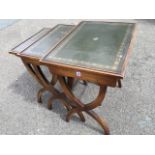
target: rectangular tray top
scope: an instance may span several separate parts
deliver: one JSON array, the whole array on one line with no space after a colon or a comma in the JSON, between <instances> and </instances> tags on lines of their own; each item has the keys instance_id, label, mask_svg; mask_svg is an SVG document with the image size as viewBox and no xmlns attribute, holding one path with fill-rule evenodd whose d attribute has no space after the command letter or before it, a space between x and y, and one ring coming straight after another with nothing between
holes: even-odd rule
<instances>
[{"instance_id":1,"label":"rectangular tray top","mask_svg":"<svg viewBox=\"0 0 155 155\"><path fill-rule=\"evenodd\" d=\"M33 35L18 45L12 49L11 48L11 52L9 53L16 54L17 54L23 51L33 44L34 43L36 42L49 32L52 30L49 28L44 28L42 29L38 32Z\"/></svg>"},{"instance_id":2,"label":"rectangular tray top","mask_svg":"<svg viewBox=\"0 0 155 155\"><path fill-rule=\"evenodd\" d=\"M57 46L54 50L45 57L43 58L42 62L45 63L55 63L59 64L59 66L62 64L69 66L76 66L93 70L97 70L107 72L111 72L115 74L121 75L123 71L123 67L128 51L129 46L131 41L135 25L134 23L122 23L110 22L88 21L84 21L79 24L69 35L69 36L65 38L63 42Z\"/></svg>"},{"instance_id":3,"label":"rectangular tray top","mask_svg":"<svg viewBox=\"0 0 155 155\"><path fill-rule=\"evenodd\" d=\"M39 58L39 59L46 55L50 50L56 46L59 42L64 37L71 31L74 26L70 25L57 25L53 29L47 28L45 28L40 31L22 43L13 49L11 53L17 54L18 55L22 57Z\"/></svg>"}]
</instances>

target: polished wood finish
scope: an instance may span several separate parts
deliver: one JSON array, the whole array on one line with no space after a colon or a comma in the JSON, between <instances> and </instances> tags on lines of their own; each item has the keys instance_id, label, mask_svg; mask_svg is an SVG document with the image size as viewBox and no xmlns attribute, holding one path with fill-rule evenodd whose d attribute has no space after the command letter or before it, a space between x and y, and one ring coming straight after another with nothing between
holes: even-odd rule
<instances>
[{"instance_id":1,"label":"polished wood finish","mask_svg":"<svg viewBox=\"0 0 155 155\"><path fill-rule=\"evenodd\" d=\"M97 107L101 105L101 103L103 100L105 96L107 87L105 86L100 86L99 94L98 95L96 99L90 103L85 104L83 103L76 97L75 96L72 92L67 83L65 80L65 77L59 76L58 79L66 95L70 100L71 101L75 103L77 105L71 109L68 113L66 117L66 120L68 123L71 117L74 113L85 112L91 116L93 118L100 124L103 129L104 130L105 134L109 134L110 133L107 123L94 112L93 109L95 109Z\"/></svg>"},{"instance_id":2,"label":"polished wood finish","mask_svg":"<svg viewBox=\"0 0 155 155\"><path fill-rule=\"evenodd\" d=\"M19 44L10 51L11 54L17 54L25 50L31 46L45 36L51 31L53 30L48 28L44 28L42 29L38 32L33 35L21 43Z\"/></svg>"},{"instance_id":3,"label":"polished wood finish","mask_svg":"<svg viewBox=\"0 0 155 155\"><path fill-rule=\"evenodd\" d=\"M92 74L97 74L103 76L110 76L119 78L123 78L124 76L125 69L128 61L129 55L131 50L130 50L133 44L133 41L135 37L136 24L135 23L131 23L115 22L111 22L95 21L82 21L67 35L62 39L60 43L55 46L51 52L50 52L41 59L42 64L49 65L56 67L59 67L59 69L66 69L66 70L70 69L70 72L72 68L74 74L74 71L78 71L82 72L83 71ZM125 55L125 58L122 65L121 69L122 70L118 73L114 71L101 69L95 69L90 67L82 66L75 64L71 64L59 61L59 62L54 59L48 59L49 55L50 57L53 52L55 52L56 53L58 49L58 52L61 46L62 48L63 43L65 44L65 48L69 45L64 43L68 43L67 39L70 38L68 37L73 38L73 36L72 36L76 30L77 33L79 31L79 27L83 25L85 22L87 23L88 22L103 24L106 23L106 24L110 23L111 24L113 23L114 25L117 24L132 24L133 28L132 27L131 35L128 39L126 43L123 44L127 46L125 48L124 46L124 51L127 51ZM74 48L78 48L81 46L79 45L76 47ZM76 74L72 75L72 76L76 77ZM77 39L76 42L78 42ZM59 58L61 58L60 55ZM124 39L123 37L123 39L122 42ZM118 47L121 48L123 47ZM55 58L54 55L53 57ZM117 39L116 37L115 39ZM118 52L117 50L116 52ZM74 61L73 59L72 61ZM67 59L66 60L67 62Z\"/></svg>"},{"instance_id":4,"label":"polished wood finish","mask_svg":"<svg viewBox=\"0 0 155 155\"><path fill-rule=\"evenodd\" d=\"M96 70L89 68L63 64L51 61L45 61L45 57L64 41L77 27L74 27L68 34L58 41L58 43L50 48L43 57L37 57L29 55L24 54L23 52L28 49L42 38L44 37L50 32L54 29L43 29L22 43L11 50L10 53L19 56L30 74L35 78L42 87L37 94L37 99L39 103L42 103L42 95L45 91L49 91L52 95L48 101L48 108L50 111L53 107L54 100L60 100L63 105L67 111L66 121L69 122L73 114L77 114L82 122L85 122L84 112L89 115L100 125L104 132L104 134L110 134L110 131L106 121L96 113L93 110L101 105L105 97L106 93L108 87L117 87L121 88L122 86L121 81L124 76L124 71L126 67L130 50L131 52L131 44L133 44L133 39L130 43L130 47L127 53L127 55L123 65L122 73L118 74L111 72L106 71ZM87 81L88 82L94 83L99 86L99 91L98 95L95 100L89 103L83 103L73 94L72 90L77 80L80 81L82 80L84 85L87 85ZM47 66L52 76L51 82L47 79L41 68L42 65ZM63 92L58 91L54 86L58 82L59 82L63 91ZM81 74L77 75L77 72ZM134 36L134 32L132 35Z\"/></svg>"},{"instance_id":5,"label":"polished wood finish","mask_svg":"<svg viewBox=\"0 0 155 155\"><path fill-rule=\"evenodd\" d=\"M116 87L117 81L120 79L122 79L122 77L118 77L113 75L107 75L96 72L92 74L92 71L87 69L86 70L83 68L78 68L78 69L74 67L67 67L64 65L59 66L59 63L58 65L54 63L50 64L48 64L43 61L41 61L41 63L47 65L45 66L49 66L50 69L53 74L57 74L63 76L68 76L74 78L76 78L80 80L84 80L92 82L97 84L106 85L113 87ZM81 76L77 76L76 73L77 71L80 72Z\"/></svg>"}]
</instances>

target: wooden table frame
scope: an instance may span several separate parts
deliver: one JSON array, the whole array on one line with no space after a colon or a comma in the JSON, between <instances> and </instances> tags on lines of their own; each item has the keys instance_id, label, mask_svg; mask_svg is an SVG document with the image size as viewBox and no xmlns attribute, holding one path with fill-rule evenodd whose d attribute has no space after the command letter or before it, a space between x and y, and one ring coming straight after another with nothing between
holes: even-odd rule
<instances>
[{"instance_id":1,"label":"wooden table frame","mask_svg":"<svg viewBox=\"0 0 155 155\"><path fill-rule=\"evenodd\" d=\"M70 120L72 115L76 113L83 112L87 113L88 114L97 121L104 131L105 134L110 134L110 131L108 126L105 120L93 111L93 109L94 109L101 105L105 97L107 88L108 86L113 87L117 87L122 88L121 79L123 79L125 73L125 69L128 61L129 55L131 51L135 37L135 28L132 34L132 40L130 41L130 45L123 65L121 74L117 74L109 72L105 72L103 71L90 69L82 67L64 64L59 63L51 61L50 62L45 60L45 59L48 54L43 58L40 62L48 67L51 74L57 75L58 79L59 82L64 92L64 93L67 97L72 103L76 104L76 106L71 109L68 113L66 117L66 121ZM68 84L65 79L65 77L76 78L80 80L85 80L95 84L99 86L99 92L97 98L93 101L89 103L83 103L73 94L71 89L69 88ZM79 72L81 76L79 76L75 73Z\"/></svg>"},{"instance_id":2,"label":"wooden table frame","mask_svg":"<svg viewBox=\"0 0 155 155\"><path fill-rule=\"evenodd\" d=\"M73 114L77 113L81 120L81 121L85 122L84 112L89 115L100 125L104 132L104 134L110 134L110 131L106 121L96 113L92 110L102 105L101 104L105 97L107 89L108 86L113 87L121 87L121 79L123 79L124 75L124 71L127 64L128 59L131 49L133 45L133 41L135 37L135 30L132 35L132 39L130 43L130 45L126 58L124 62L123 69L121 74L117 74L113 73L90 69L76 66L68 65L60 64L62 63L50 62L44 61L44 58L40 59L37 59L33 57L29 57L22 55L18 54L28 71L39 83L42 87L38 92L37 94L37 98L39 103L42 103L42 95L44 91L48 91L51 92L52 96L49 100L48 103L48 109L52 109L52 105L54 100L59 99L68 112L66 117L66 121L69 122ZM89 103L83 103L73 94L72 90L73 84L75 79L82 80L83 80L86 85L86 81L93 83L94 83L99 86L99 92L95 100ZM52 80L50 81L47 79L41 68L41 65L47 66L49 70L52 75ZM60 84L63 91L62 93L60 92L54 87L57 82L58 80ZM76 72L80 72L80 76L77 76Z\"/></svg>"},{"instance_id":3,"label":"wooden table frame","mask_svg":"<svg viewBox=\"0 0 155 155\"><path fill-rule=\"evenodd\" d=\"M69 78L68 76L66 81L66 77L57 75L52 73L52 80L50 81L48 81L40 66L43 64L37 61L37 59L27 58L21 57L21 59L23 63L28 71L38 82L42 87L38 92L37 95L37 99L39 103L42 103L42 101L41 97L43 93L43 92L47 91L51 92L52 96L49 100L48 103L48 109L50 109L51 110L53 106L52 105L54 100L59 99L65 108L66 110L67 108L68 113L66 117L66 120L68 123L71 117L74 113L77 113L80 118L82 122L85 122L85 118L83 114L83 112L85 112L95 119L103 129L105 134L109 134L110 132L107 124L105 120L97 115L93 110L94 109L99 106L100 106L105 96L106 90L107 90L107 86L100 86L99 94L95 100L90 103L86 105L81 102L78 98L76 98L72 92L72 90L74 78ZM60 84L64 92L65 93L60 93L57 89L53 88L58 80ZM64 97L67 96L69 100L68 100Z\"/></svg>"}]
</instances>

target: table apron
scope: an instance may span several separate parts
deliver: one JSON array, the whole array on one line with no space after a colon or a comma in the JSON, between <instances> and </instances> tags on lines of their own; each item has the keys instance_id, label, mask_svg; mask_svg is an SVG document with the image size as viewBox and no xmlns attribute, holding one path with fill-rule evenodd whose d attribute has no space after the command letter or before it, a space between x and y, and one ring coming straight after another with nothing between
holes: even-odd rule
<instances>
[{"instance_id":1,"label":"table apron","mask_svg":"<svg viewBox=\"0 0 155 155\"><path fill-rule=\"evenodd\" d=\"M113 76L101 75L97 74L88 72L86 71L79 71L72 69L66 69L54 66L48 66L49 70L52 74L54 74L67 77L71 77L76 78L82 80L88 81L99 85L104 85L114 87L116 87L118 79L119 78L111 77Z\"/></svg>"}]
</instances>

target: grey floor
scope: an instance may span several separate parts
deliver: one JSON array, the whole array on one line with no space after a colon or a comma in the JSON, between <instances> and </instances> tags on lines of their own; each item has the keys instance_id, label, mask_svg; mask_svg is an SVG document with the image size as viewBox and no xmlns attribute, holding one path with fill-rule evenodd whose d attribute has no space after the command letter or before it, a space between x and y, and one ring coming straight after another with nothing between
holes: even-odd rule
<instances>
[{"instance_id":1,"label":"grey floor","mask_svg":"<svg viewBox=\"0 0 155 155\"><path fill-rule=\"evenodd\" d=\"M13 24L19 20L13 19L0 19L0 29L2 29L7 28L7 27L12 25Z\"/></svg>"},{"instance_id":2,"label":"grey floor","mask_svg":"<svg viewBox=\"0 0 155 155\"><path fill-rule=\"evenodd\" d=\"M81 20L20 20L6 28L0 30L0 134L82 134L102 134L101 129L92 118L86 115L87 119L85 123L80 122L76 115L69 123L65 122L66 111L62 107L59 101L55 101L54 108L52 111L47 110L47 100L50 96L49 92L44 94L43 100L44 104L41 105L36 102L36 93L40 87L38 83L31 77L23 66L19 58L8 54L8 51L17 44L25 39L43 27L52 27L59 23L70 24L76 24ZM113 88L109 88L105 99L102 106L95 110L96 112L105 118L109 123L111 134L155 134L155 20L135 20L138 24L137 36L127 69L126 76L123 81L123 89ZM90 101L97 93L98 89L95 85L91 84L86 88L80 84L75 88L75 93L84 101Z\"/></svg>"}]
</instances>

